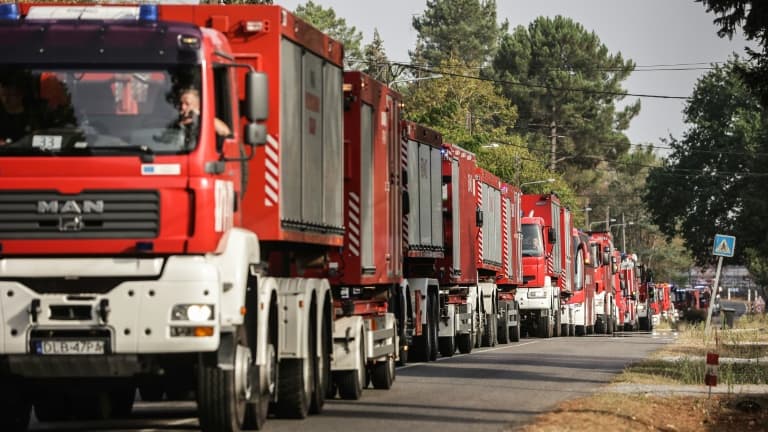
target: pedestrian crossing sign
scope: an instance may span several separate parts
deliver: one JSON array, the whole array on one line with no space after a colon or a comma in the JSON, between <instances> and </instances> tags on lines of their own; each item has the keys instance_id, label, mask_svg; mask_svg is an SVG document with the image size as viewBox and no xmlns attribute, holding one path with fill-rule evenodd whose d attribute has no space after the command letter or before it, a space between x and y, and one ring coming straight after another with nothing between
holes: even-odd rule
<instances>
[{"instance_id":1,"label":"pedestrian crossing sign","mask_svg":"<svg viewBox=\"0 0 768 432\"><path fill-rule=\"evenodd\" d=\"M721 234L716 234L715 236L713 248L713 255L717 256L730 257L734 257L735 241L735 237Z\"/></svg>"}]
</instances>

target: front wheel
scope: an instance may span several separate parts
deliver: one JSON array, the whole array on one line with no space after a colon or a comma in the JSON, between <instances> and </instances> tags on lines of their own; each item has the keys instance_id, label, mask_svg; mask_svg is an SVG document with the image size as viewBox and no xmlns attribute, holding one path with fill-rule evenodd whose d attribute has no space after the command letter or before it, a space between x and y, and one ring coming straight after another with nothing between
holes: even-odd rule
<instances>
[{"instance_id":1,"label":"front wheel","mask_svg":"<svg viewBox=\"0 0 768 432\"><path fill-rule=\"evenodd\" d=\"M264 415L258 412L264 404L251 402L252 396L263 399L264 395L251 395L255 390L251 378L255 375L252 370L254 366L251 351L247 344L246 326L241 326L233 337L235 346L231 367L222 369L210 359L202 361L199 366L198 379L197 400L200 424L203 431L220 432L238 432L242 430L260 426L258 419Z\"/></svg>"},{"instance_id":2,"label":"front wheel","mask_svg":"<svg viewBox=\"0 0 768 432\"><path fill-rule=\"evenodd\" d=\"M376 389L382 389L387 390L391 388L395 378L395 360L391 357L387 357L386 361L377 363L372 367L370 375L373 386Z\"/></svg>"}]
</instances>

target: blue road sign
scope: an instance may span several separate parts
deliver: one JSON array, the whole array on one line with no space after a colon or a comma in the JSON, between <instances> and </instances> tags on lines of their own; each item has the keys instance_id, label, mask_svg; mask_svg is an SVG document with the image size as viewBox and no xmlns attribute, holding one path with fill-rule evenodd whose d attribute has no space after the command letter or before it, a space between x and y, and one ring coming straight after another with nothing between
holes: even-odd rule
<instances>
[{"instance_id":1,"label":"blue road sign","mask_svg":"<svg viewBox=\"0 0 768 432\"><path fill-rule=\"evenodd\" d=\"M735 248L735 237L716 233L713 246L713 255L717 256L728 257L733 257Z\"/></svg>"}]
</instances>

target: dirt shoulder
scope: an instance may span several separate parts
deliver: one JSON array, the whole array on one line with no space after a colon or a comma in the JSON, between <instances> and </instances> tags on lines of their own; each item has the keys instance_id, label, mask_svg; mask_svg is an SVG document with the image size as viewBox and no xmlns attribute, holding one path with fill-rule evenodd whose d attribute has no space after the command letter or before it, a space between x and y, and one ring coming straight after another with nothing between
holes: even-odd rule
<instances>
[{"instance_id":1,"label":"dirt shoulder","mask_svg":"<svg viewBox=\"0 0 768 432\"><path fill-rule=\"evenodd\" d=\"M629 366L611 384L600 389L593 395L560 403L553 411L537 416L532 423L508 431L520 432L589 431L601 430L612 431L768 431L768 363L760 361L767 354L764 348L754 348L768 339L768 318L746 319L733 330L718 331L717 336L705 339L702 326L676 325L670 331L677 336L675 341L643 361ZM705 369L703 357L708 352L716 352L727 361L719 366L719 383L710 396L703 380Z\"/></svg>"}]
</instances>

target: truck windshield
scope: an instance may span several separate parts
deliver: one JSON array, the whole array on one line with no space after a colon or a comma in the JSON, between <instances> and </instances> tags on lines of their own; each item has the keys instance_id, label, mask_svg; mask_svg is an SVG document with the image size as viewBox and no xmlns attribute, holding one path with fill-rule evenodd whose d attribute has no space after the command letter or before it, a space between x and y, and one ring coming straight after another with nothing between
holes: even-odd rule
<instances>
[{"instance_id":1,"label":"truck windshield","mask_svg":"<svg viewBox=\"0 0 768 432\"><path fill-rule=\"evenodd\" d=\"M542 235L540 226L533 224L522 224L522 256L537 257L543 256L544 252L542 245Z\"/></svg>"},{"instance_id":2,"label":"truck windshield","mask_svg":"<svg viewBox=\"0 0 768 432\"><path fill-rule=\"evenodd\" d=\"M199 133L198 117L189 118L182 116L181 102L183 93L192 93L197 103L196 114L200 113L200 66L176 65L167 68L146 69L104 68L42 68L0 67L0 157L4 156L136 154L138 148L147 153L164 154L176 154L190 151L196 146Z\"/></svg>"}]
</instances>

